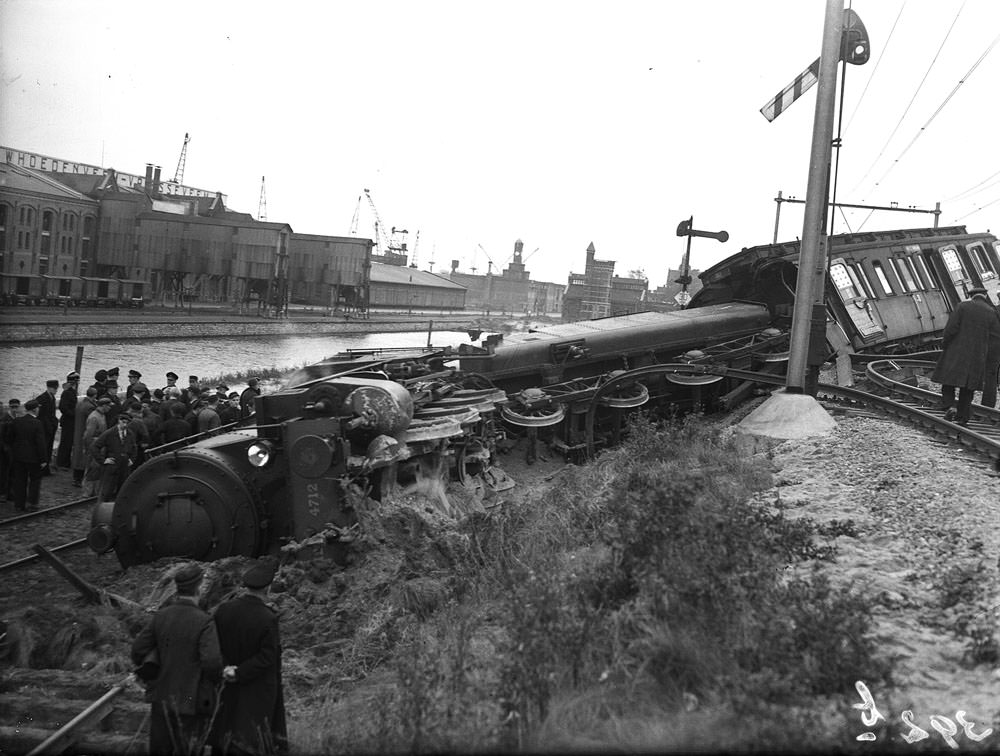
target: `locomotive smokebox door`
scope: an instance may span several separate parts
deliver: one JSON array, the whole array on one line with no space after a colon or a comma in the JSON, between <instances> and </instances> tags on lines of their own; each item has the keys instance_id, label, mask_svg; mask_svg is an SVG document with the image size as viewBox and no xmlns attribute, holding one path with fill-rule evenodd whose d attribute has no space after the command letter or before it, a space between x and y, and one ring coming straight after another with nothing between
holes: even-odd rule
<instances>
[{"instance_id":1,"label":"locomotive smokebox door","mask_svg":"<svg viewBox=\"0 0 1000 756\"><path fill-rule=\"evenodd\" d=\"M340 479L346 472L346 440L333 432L338 426L327 417L311 420L296 420L285 425L284 447L288 456L289 481L294 539L300 542L327 529L330 524L346 528L355 522L353 511L347 506Z\"/></svg>"}]
</instances>

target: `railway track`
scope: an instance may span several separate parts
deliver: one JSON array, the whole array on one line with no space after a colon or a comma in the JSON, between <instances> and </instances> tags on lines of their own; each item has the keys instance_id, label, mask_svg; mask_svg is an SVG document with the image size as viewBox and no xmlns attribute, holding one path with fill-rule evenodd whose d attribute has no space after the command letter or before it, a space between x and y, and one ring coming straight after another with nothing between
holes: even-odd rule
<instances>
[{"instance_id":1,"label":"railway track","mask_svg":"<svg viewBox=\"0 0 1000 756\"><path fill-rule=\"evenodd\" d=\"M5 553L13 555L15 549L33 543L39 543L49 539L48 532L51 518L96 502L96 497L86 497L13 516L0 521L0 540L9 545ZM38 554L28 554L20 558L0 564L0 575L39 560ZM59 552L77 548L86 544L86 538L79 538L57 545L47 547L50 552Z\"/></svg>"}]
</instances>

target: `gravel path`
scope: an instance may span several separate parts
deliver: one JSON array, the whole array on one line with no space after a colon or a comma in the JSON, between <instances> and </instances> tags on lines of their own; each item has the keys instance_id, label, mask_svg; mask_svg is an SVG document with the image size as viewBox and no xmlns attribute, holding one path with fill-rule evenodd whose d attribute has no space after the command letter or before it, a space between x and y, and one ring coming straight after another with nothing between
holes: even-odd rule
<instances>
[{"instance_id":1,"label":"gravel path","mask_svg":"<svg viewBox=\"0 0 1000 756\"><path fill-rule=\"evenodd\" d=\"M896 660L893 690L881 690L870 684L877 708L899 732L910 732L900 720L901 712L911 709L915 723L931 733L931 743L942 744L928 719L935 714L955 720L957 711L963 709L979 734L992 725L995 732L979 745L1000 748L1000 663L995 645L1000 638L1000 563L1000 479L981 458L954 446L946 445L919 431L886 421L842 416L831 434L802 441L783 442L772 450L779 470L775 487L761 496L761 501L780 502L790 516L807 516L817 521L854 520L857 536L838 536L836 561L821 566L837 584L848 583L875 599L875 629L881 653ZM964 747L970 744L959 725L956 740ZM973 663L968 652L978 645L980 663ZM858 733L866 731L857 712Z\"/></svg>"}]
</instances>

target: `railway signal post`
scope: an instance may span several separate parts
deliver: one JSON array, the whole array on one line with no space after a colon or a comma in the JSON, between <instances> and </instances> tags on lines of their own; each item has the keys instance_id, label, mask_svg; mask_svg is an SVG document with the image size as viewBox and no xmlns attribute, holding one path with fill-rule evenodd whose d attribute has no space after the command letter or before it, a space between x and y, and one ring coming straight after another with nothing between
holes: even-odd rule
<instances>
[{"instance_id":1,"label":"railway signal post","mask_svg":"<svg viewBox=\"0 0 1000 756\"><path fill-rule=\"evenodd\" d=\"M836 423L808 391L807 378L810 365L810 345L823 337L820 325L825 328L824 281L827 264L825 222L828 201L829 167L831 158L836 96L836 73L843 46L844 12L842 0L827 0L818 78L818 89L810 157L803 229L790 337L790 349L785 390L777 392L741 422L740 429L746 433L777 438L800 438L826 433Z\"/></svg>"}]
</instances>

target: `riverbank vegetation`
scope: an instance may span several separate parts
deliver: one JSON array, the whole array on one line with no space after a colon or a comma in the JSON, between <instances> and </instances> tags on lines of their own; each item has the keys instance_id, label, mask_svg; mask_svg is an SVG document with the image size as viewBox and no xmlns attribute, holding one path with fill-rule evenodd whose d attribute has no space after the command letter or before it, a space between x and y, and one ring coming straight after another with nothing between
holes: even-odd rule
<instances>
[{"instance_id":1,"label":"riverbank vegetation","mask_svg":"<svg viewBox=\"0 0 1000 756\"><path fill-rule=\"evenodd\" d=\"M787 516L778 502L754 501L773 481L767 455L747 456L719 431L694 419L660 426L645 419L633 425L627 442L584 467L568 466L529 493L467 517L444 549L450 569L423 575L414 560L396 559L394 572L360 604L343 595L338 619L352 614L353 637L332 654L315 659L308 707L297 716L292 743L301 752L400 752L552 750L788 750L843 748L862 728L852 707L856 679L876 685L891 673L870 639L870 601L857 591L832 586L814 566L834 557L833 537L851 534L851 523L817 523ZM350 567L352 574L374 569L375 544Z\"/></svg>"}]
</instances>

